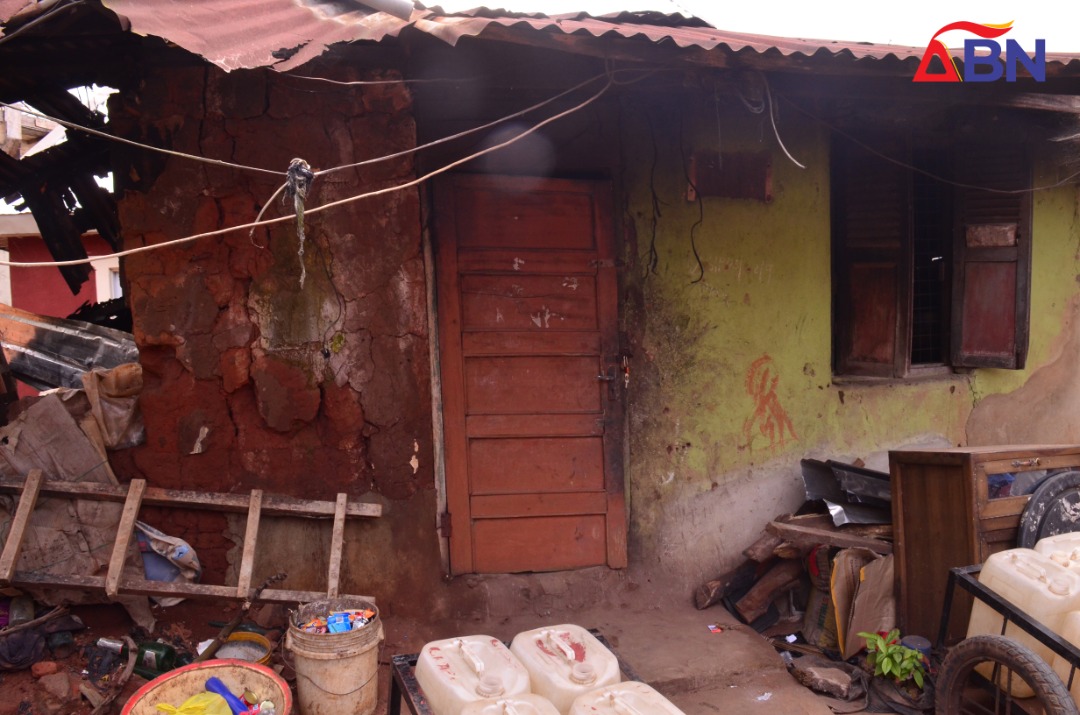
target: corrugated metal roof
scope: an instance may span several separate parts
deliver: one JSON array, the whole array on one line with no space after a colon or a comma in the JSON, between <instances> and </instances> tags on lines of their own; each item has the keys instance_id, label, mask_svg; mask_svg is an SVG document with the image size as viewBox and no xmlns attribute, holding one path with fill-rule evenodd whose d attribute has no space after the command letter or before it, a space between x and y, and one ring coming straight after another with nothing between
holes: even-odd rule
<instances>
[{"instance_id":1,"label":"corrugated metal roof","mask_svg":"<svg viewBox=\"0 0 1080 715\"><path fill-rule=\"evenodd\" d=\"M409 26L455 45L462 37L477 37L493 26L524 33L554 33L634 40L712 51L719 48L736 53L778 53L783 57L848 58L856 60L890 60L916 64L926 48L820 39L785 38L717 30L694 18L651 12L614 14L595 18L583 13L551 16L514 13L484 8L451 14L417 5L408 21L376 10L358 0L215 0L211 2L179 2L175 0L100 0L138 34L161 37L227 70L268 67L286 72L322 54L335 42L376 41L395 36ZM1047 63L1065 65L1080 61L1080 55L1047 54ZM30 0L0 0L0 10L35 4Z\"/></svg>"},{"instance_id":2,"label":"corrugated metal roof","mask_svg":"<svg viewBox=\"0 0 1080 715\"><path fill-rule=\"evenodd\" d=\"M376 41L395 35L409 23L387 13L377 12L355 0L216 0L212 2L176 2L172 0L102 0L104 5L130 22L132 32L161 37L229 71L237 69L270 66L280 70L292 69L318 56L334 43L364 40Z\"/></svg>"}]
</instances>

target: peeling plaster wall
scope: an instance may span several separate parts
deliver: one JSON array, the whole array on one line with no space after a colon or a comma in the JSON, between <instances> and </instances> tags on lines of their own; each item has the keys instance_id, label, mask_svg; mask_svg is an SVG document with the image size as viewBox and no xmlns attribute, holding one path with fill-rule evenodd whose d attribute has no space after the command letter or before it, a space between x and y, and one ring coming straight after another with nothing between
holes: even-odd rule
<instances>
[{"instance_id":1,"label":"peeling plaster wall","mask_svg":"<svg viewBox=\"0 0 1080 715\"><path fill-rule=\"evenodd\" d=\"M434 523L430 385L425 285L417 191L397 191L308 217L302 288L295 221L257 231L251 239L244 230L129 257L124 267L145 378L142 404L149 442L117 456L121 473L162 487L244 492L253 488L312 499L332 499L339 492L385 505L383 518L349 523L342 591L373 595L390 604L393 594L428 588L441 577ZM252 221L280 184L291 158L302 157L318 170L400 151L416 144L409 91L396 84L313 92L299 81L260 71L225 74L209 67L170 69L135 91L118 94L111 109L115 132L188 153L281 171L279 176L212 166L180 158L125 156L117 172L123 192L120 208L127 249ZM261 558L254 579L284 569L290 573L284 588L324 588L330 524L268 519L260 533ZM145 518L197 545L211 583L223 583L233 557L215 548L227 523L220 515L144 511ZM308 207L408 181L414 176L410 157L318 177L309 197ZM345 80L394 76L339 67L313 70ZM282 216L286 209L275 200L266 217Z\"/></svg>"},{"instance_id":2,"label":"peeling plaster wall","mask_svg":"<svg viewBox=\"0 0 1080 715\"><path fill-rule=\"evenodd\" d=\"M683 97L660 104L633 97L624 101L624 142L639 151L626 161L627 219L631 226L623 313L634 354L634 381L629 394L629 471L632 557L652 579L683 584L688 589L732 566L769 520L803 502L799 460L807 456L865 460L883 467L887 449L910 445L954 446L965 440L965 425L975 400L970 376L958 375L923 381L833 381L831 366L830 218L827 132L793 111L782 111L778 122L784 143L806 169L798 169L778 148L766 115L750 115L737 100L723 103L718 123L714 102ZM680 158L694 150L715 149L719 137L725 151L772 151L773 201L704 198L700 218L698 204L686 201L686 174ZM655 245L656 271L649 271L651 245ZM702 262L702 273L693 255L692 238Z\"/></svg>"}]
</instances>

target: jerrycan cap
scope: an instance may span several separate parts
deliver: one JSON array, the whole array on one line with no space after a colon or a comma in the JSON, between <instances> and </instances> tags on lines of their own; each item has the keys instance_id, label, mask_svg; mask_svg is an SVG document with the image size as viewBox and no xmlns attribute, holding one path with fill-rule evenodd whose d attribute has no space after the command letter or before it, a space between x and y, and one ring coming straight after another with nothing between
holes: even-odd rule
<instances>
[{"instance_id":1,"label":"jerrycan cap","mask_svg":"<svg viewBox=\"0 0 1080 715\"><path fill-rule=\"evenodd\" d=\"M489 673L481 676L476 687L476 694L484 698L490 698L499 696L504 694L505 689L501 678L495 674Z\"/></svg>"},{"instance_id":2,"label":"jerrycan cap","mask_svg":"<svg viewBox=\"0 0 1080 715\"><path fill-rule=\"evenodd\" d=\"M1050 592L1056 595L1069 595L1072 591L1072 582L1068 577L1063 574L1059 574L1051 579L1048 585L1048 588Z\"/></svg>"},{"instance_id":3,"label":"jerrycan cap","mask_svg":"<svg viewBox=\"0 0 1080 715\"><path fill-rule=\"evenodd\" d=\"M570 675L570 679L575 683L583 685L589 685L596 681L597 675L595 668L592 664L583 662L577 662L572 667Z\"/></svg>"}]
</instances>

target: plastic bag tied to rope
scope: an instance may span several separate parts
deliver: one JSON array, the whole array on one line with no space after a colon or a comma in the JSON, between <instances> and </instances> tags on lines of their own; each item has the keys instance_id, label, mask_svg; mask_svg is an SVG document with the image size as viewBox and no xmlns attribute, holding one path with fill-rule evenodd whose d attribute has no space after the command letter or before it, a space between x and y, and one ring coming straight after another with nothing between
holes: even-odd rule
<instances>
[{"instance_id":1,"label":"plastic bag tied to rope","mask_svg":"<svg viewBox=\"0 0 1080 715\"><path fill-rule=\"evenodd\" d=\"M306 271L303 260L305 239L304 224L304 203L314 178L314 174L306 161L300 158L295 158L290 161L286 176L286 184L283 201L287 202L291 199L295 211L299 244L298 253L300 264L300 286L303 287L306 275Z\"/></svg>"}]
</instances>

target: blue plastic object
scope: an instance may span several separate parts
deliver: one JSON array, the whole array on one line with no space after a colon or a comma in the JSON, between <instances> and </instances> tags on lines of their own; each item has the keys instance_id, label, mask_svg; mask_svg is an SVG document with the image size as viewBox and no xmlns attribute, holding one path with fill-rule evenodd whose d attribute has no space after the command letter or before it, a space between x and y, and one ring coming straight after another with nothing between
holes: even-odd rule
<instances>
[{"instance_id":1,"label":"blue plastic object","mask_svg":"<svg viewBox=\"0 0 1080 715\"><path fill-rule=\"evenodd\" d=\"M249 708L240 698L233 694L223 682L215 676L207 679L205 686L206 690L222 696L226 701L233 715L243 715L248 712Z\"/></svg>"}]
</instances>

